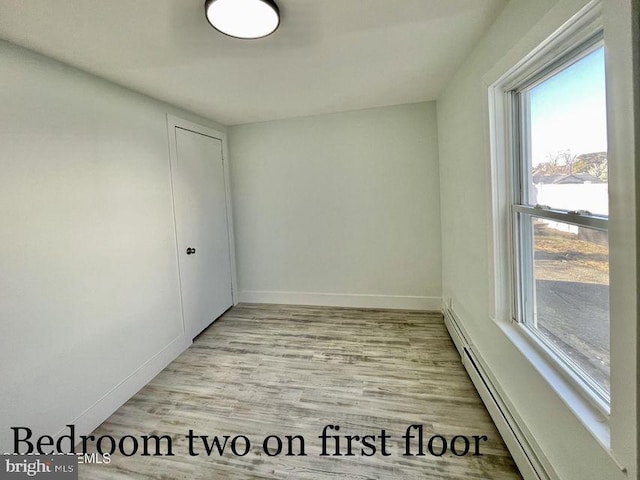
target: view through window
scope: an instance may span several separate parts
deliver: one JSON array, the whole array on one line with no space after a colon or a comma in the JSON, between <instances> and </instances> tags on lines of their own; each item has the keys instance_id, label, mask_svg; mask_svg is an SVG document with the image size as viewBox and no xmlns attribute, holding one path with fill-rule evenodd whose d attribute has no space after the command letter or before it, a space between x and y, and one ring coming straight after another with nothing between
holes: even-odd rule
<instances>
[{"instance_id":1,"label":"view through window","mask_svg":"<svg viewBox=\"0 0 640 480\"><path fill-rule=\"evenodd\" d=\"M518 111L516 131L521 132L514 212L518 254L519 320L608 403L609 393L609 275L607 222L608 218L608 175L604 48L600 43L585 47L581 52L550 72L544 72L531 84L514 91Z\"/></svg>"}]
</instances>

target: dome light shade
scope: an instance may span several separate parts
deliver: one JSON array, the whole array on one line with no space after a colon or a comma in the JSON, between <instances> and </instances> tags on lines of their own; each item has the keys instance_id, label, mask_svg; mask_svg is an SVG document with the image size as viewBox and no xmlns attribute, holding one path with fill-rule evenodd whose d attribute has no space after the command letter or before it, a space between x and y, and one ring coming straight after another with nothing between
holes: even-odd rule
<instances>
[{"instance_id":1,"label":"dome light shade","mask_svg":"<svg viewBox=\"0 0 640 480\"><path fill-rule=\"evenodd\" d=\"M271 34L278 28L280 21L279 9L273 0L205 0L205 13L208 21L214 28L222 33L235 38L248 39L262 38Z\"/></svg>"}]
</instances>

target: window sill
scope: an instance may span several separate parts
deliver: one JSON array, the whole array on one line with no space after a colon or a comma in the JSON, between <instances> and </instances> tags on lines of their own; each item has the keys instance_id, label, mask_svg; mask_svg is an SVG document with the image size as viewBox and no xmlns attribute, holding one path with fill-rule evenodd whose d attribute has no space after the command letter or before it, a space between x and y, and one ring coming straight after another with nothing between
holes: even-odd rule
<instances>
[{"instance_id":1,"label":"window sill","mask_svg":"<svg viewBox=\"0 0 640 480\"><path fill-rule=\"evenodd\" d=\"M518 324L505 321L500 321L493 318L494 322L511 342L535 368L565 404L585 427L616 464L618 464L611 450L609 418L591 400L586 398L586 393L566 377L567 373L561 370L561 368L536 346L522 326Z\"/></svg>"}]
</instances>

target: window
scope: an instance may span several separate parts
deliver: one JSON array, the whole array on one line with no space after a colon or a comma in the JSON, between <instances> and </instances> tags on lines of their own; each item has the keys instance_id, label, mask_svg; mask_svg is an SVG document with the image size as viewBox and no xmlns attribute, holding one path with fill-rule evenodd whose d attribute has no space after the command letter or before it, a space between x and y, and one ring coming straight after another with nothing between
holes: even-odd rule
<instances>
[{"instance_id":1,"label":"window","mask_svg":"<svg viewBox=\"0 0 640 480\"><path fill-rule=\"evenodd\" d=\"M604 47L601 33L595 33L535 69L530 69L505 91L509 111L506 116L511 138L507 157L510 161L510 208L513 293L513 319L521 325L530 338L598 404L608 409L610 390L608 218L608 182Z\"/></svg>"}]
</instances>

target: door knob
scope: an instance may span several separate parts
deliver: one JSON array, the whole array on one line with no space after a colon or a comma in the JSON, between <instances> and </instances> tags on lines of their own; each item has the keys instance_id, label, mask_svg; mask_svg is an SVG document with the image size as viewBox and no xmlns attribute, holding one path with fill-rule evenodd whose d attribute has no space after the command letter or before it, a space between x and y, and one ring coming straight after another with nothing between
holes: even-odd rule
<instances>
[{"instance_id":1,"label":"door knob","mask_svg":"<svg viewBox=\"0 0 640 480\"><path fill-rule=\"evenodd\" d=\"M186 251L187 255L191 255L196 253L196 249L191 247L187 248Z\"/></svg>"}]
</instances>

